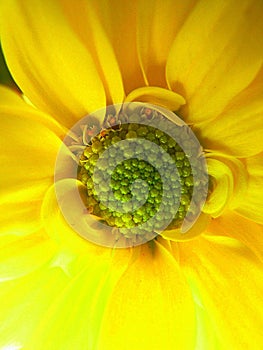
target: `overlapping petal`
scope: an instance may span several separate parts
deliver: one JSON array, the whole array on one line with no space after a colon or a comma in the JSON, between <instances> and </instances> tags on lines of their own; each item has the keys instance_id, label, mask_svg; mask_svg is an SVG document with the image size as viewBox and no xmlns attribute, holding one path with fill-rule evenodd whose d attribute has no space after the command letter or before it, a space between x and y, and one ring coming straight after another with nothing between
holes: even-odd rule
<instances>
[{"instance_id":1,"label":"overlapping petal","mask_svg":"<svg viewBox=\"0 0 263 350\"><path fill-rule=\"evenodd\" d=\"M261 18L263 9L262 1L241 0L237 6L236 1L210 1L200 0L194 8L175 39L168 58L167 67L167 79L170 87L185 97L188 103L182 110L182 114L187 122L194 123L216 118L236 95L246 88L255 78L261 68L263 60L263 26Z\"/></svg>"},{"instance_id":2,"label":"overlapping petal","mask_svg":"<svg viewBox=\"0 0 263 350\"><path fill-rule=\"evenodd\" d=\"M84 44L91 52L94 57L99 54L95 50L96 48L94 44L99 45L103 53L100 58L104 65L103 69L110 66L113 71L107 71L107 77L105 77L110 84L109 88L113 89L118 87L114 78L114 74L118 82L120 73L115 69L116 65L116 60L121 73L123 83L126 94L139 87L144 86L144 81L139 62L136 41L137 32L136 28L138 17L138 8L137 1L132 1L134 2L114 0L110 2L106 0L97 1L95 0L88 1L82 0L73 2L69 0L60 0L71 26ZM113 51L108 55L109 51L107 48L109 42ZM119 92L115 89L115 94L120 94L122 89ZM103 33L103 37L98 37L99 33Z\"/></svg>"},{"instance_id":3,"label":"overlapping petal","mask_svg":"<svg viewBox=\"0 0 263 350\"><path fill-rule=\"evenodd\" d=\"M240 241L244 244L250 249L261 259L263 259L263 226L258 224L255 222L245 218L241 216L235 212L229 211L218 218L211 221L210 226L208 230L209 234L222 236L222 235L230 237Z\"/></svg>"},{"instance_id":4,"label":"overlapping petal","mask_svg":"<svg viewBox=\"0 0 263 350\"><path fill-rule=\"evenodd\" d=\"M178 110L181 105L185 104L184 98L180 95L171 91L159 87L151 86L143 87L134 90L126 97L125 102L139 101L140 102L147 102L161 106L172 111Z\"/></svg>"},{"instance_id":5,"label":"overlapping petal","mask_svg":"<svg viewBox=\"0 0 263 350\"><path fill-rule=\"evenodd\" d=\"M142 70L144 75L145 83L148 85L154 85L166 88L165 69L168 55L174 40L195 4L197 0L185 0L187 1L173 0L164 1L158 0L145 1L141 0L138 3L137 33L138 53Z\"/></svg>"},{"instance_id":6,"label":"overlapping petal","mask_svg":"<svg viewBox=\"0 0 263 350\"><path fill-rule=\"evenodd\" d=\"M263 174L263 152L252 157L247 158L244 162L246 168L249 176L248 179L248 185L247 190L244 196L242 201L236 209L237 212L246 217L256 222L263 224L263 213L262 198L263 192L262 188Z\"/></svg>"},{"instance_id":7,"label":"overlapping petal","mask_svg":"<svg viewBox=\"0 0 263 350\"><path fill-rule=\"evenodd\" d=\"M0 85L0 105L2 106L6 105L13 106L24 106L25 104L21 96L22 95L17 92L13 91L9 88L3 85Z\"/></svg>"},{"instance_id":8,"label":"overlapping petal","mask_svg":"<svg viewBox=\"0 0 263 350\"><path fill-rule=\"evenodd\" d=\"M263 343L263 337L261 327L263 320L262 311L262 292L263 288L262 271L262 266L260 261L249 248L238 241L227 237L209 237L207 236L191 242L180 245L180 263L183 270L187 276L190 284L193 288L198 290L201 302L204 308L209 314L212 325L220 341L222 349L232 348L233 349L257 349L259 345Z\"/></svg>"},{"instance_id":9,"label":"overlapping petal","mask_svg":"<svg viewBox=\"0 0 263 350\"><path fill-rule=\"evenodd\" d=\"M15 80L26 96L38 107L54 116L66 126L72 126L77 119L95 110L105 106L106 100L103 84L97 67L91 54L71 29L58 1L48 1L44 2L11 0L11 1L1 3L1 38L8 65Z\"/></svg>"},{"instance_id":10,"label":"overlapping petal","mask_svg":"<svg viewBox=\"0 0 263 350\"><path fill-rule=\"evenodd\" d=\"M160 244L154 242L150 245L145 245L138 248L138 257L127 269L114 289L104 316L101 329L98 349L152 349L156 350L161 349L193 349L195 341L195 316L193 300L188 287L176 261Z\"/></svg>"},{"instance_id":11,"label":"overlapping petal","mask_svg":"<svg viewBox=\"0 0 263 350\"><path fill-rule=\"evenodd\" d=\"M185 349L192 349L195 337L187 337L187 333L195 334L195 313L192 297L175 260L160 244L154 243L133 249L117 250L112 250L91 244L79 237L65 222L59 211L55 197L54 190L50 189L46 197L43 209L43 217L46 229L54 239L71 252L68 257L57 263L69 274L75 276L69 287L50 311L44 320L38 335L37 339L43 339L40 343L51 348L54 343L65 349L72 347L75 341L85 349L93 345L98 341L98 349L125 348L129 343L128 348L146 348L159 349L161 345L165 347L179 347L183 344ZM65 313L69 312L64 306L74 301L76 306L71 310L69 319ZM75 338L68 337L66 343L63 336L64 332L74 332ZM85 284L88 279L90 283ZM102 318L101 328L99 327Z\"/></svg>"},{"instance_id":12,"label":"overlapping petal","mask_svg":"<svg viewBox=\"0 0 263 350\"><path fill-rule=\"evenodd\" d=\"M112 43L104 27L104 22L101 17L105 9L98 11L96 2L79 1L73 2L69 0L60 0L62 9L69 21L69 23L75 31L91 55L93 62L97 69L99 76L102 81L106 94L107 104L119 103L123 101L124 95L124 91L122 81L122 77Z\"/></svg>"},{"instance_id":13,"label":"overlapping petal","mask_svg":"<svg viewBox=\"0 0 263 350\"><path fill-rule=\"evenodd\" d=\"M29 349L28 345L34 338L35 331L41 319L48 309L60 295L62 291L68 283L68 278L63 271L59 267L53 268L46 268L50 265L46 264L41 267L38 265L34 272L30 273L20 278L1 283L0 297L2 301L0 319L0 329L1 333L0 342L0 348L18 349L26 346ZM42 252L43 256L46 252Z\"/></svg>"},{"instance_id":14,"label":"overlapping petal","mask_svg":"<svg viewBox=\"0 0 263 350\"><path fill-rule=\"evenodd\" d=\"M0 281L9 280L13 282L2 284L1 296L8 296L8 302L0 313L3 320L1 342L6 345L16 328L19 326L19 330L12 339L12 344L16 343L21 344L29 349L58 349L70 349L78 344L81 348L89 350L95 346L103 312L111 291L130 262L132 254L131 249L114 251L92 244L80 238L66 223L58 208L56 197L53 188L49 189L42 210L42 222L46 230L18 240L10 242L1 248L5 248L5 253L1 255ZM70 312L66 305L75 305ZM27 323L27 327L20 327L20 322ZM17 307L17 302L21 303L21 307ZM18 296L23 292L23 299ZM26 322L29 314L30 321Z\"/></svg>"},{"instance_id":15,"label":"overlapping petal","mask_svg":"<svg viewBox=\"0 0 263 350\"><path fill-rule=\"evenodd\" d=\"M90 243L84 239L79 236L76 232L65 220L59 206L56 195L54 186L51 186L45 195L42 205L41 211L41 215L42 223L46 231L52 239L58 243L59 245L64 246L69 249L76 254L88 254L92 256L99 256L104 254L107 249L104 249L96 245ZM69 207L72 203L72 212L76 209L77 204L68 202ZM65 196L65 200L69 200L72 198L66 193ZM69 193L70 195L70 188Z\"/></svg>"},{"instance_id":16,"label":"overlapping petal","mask_svg":"<svg viewBox=\"0 0 263 350\"><path fill-rule=\"evenodd\" d=\"M116 252L117 257L114 257L115 253L105 249L103 258L99 259L97 255L87 254L80 256L76 255L74 259L69 252L61 251L61 256L57 258L57 265L63 267L64 271L70 271L71 269L65 266L75 264L78 268L76 273L70 277L67 284L64 289L60 290L58 297L53 299L51 304L39 318L37 326L33 337L29 337L27 344L28 349L71 349L75 347L85 350L95 349L102 317L108 298L111 293L113 287L119 278L129 259L129 253L126 251L120 251ZM69 309L67 305L73 305Z\"/></svg>"},{"instance_id":17,"label":"overlapping petal","mask_svg":"<svg viewBox=\"0 0 263 350\"><path fill-rule=\"evenodd\" d=\"M0 269L0 281L11 280L19 277L24 276L36 270L47 262L52 256L56 249L56 243L48 238L43 231L37 231L32 234L25 237L19 237L9 241L7 244L2 244L5 239L1 239L1 246Z\"/></svg>"},{"instance_id":18,"label":"overlapping petal","mask_svg":"<svg viewBox=\"0 0 263 350\"><path fill-rule=\"evenodd\" d=\"M260 99L254 103L247 103L246 107L235 108L225 112L213 121L195 125L194 128L202 141L202 144L205 149L225 155L230 155L234 157L240 157L240 158L252 156L263 151L263 128L262 117L263 109Z\"/></svg>"},{"instance_id":19,"label":"overlapping petal","mask_svg":"<svg viewBox=\"0 0 263 350\"><path fill-rule=\"evenodd\" d=\"M58 136L46 126L42 124L41 120L42 114L32 108L18 104L13 107L0 105L1 120L0 139L1 150L0 159L2 166L0 174L1 185L0 216L3 223L2 232L12 232L18 234L22 234L33 231L40 225L40 207L44 194L53 180L53 171L57 152L61 142ZM51 119L42 117L44 122L58 132L63 132ZM17 95L11 93L10 99L18 99Z\"/></svg>"},{"instance_id":20,"label":"overlapping petal","mask_svg":"<svg viewBox=\"0 0 263 350\"><path fill-rule=\"evenodd\" d=\"M215 153L209 153L207 156L207 160L208 172L210 176L210 192L209 194L203 210L205 213L210 214L214 217L218 217L226 209L233 209L239 206L244 199L247 188L248 174L244 165L241 160L231 157L227 158Z\"/></svg>"}]
</instances>

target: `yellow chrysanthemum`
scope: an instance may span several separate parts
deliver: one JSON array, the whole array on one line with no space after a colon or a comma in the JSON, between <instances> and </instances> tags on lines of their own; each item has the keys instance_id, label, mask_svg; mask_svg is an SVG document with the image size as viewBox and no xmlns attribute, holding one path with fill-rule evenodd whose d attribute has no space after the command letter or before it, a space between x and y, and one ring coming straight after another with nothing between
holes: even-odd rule
<instances>
[{"instance_id":1,"label":"yellow chrysanthemum","mask_svg":"<svg viewBox=\"0 0 263 350\"><path fill-rule=\"evenodd\" d=\"M1 39L6 60L12 75L28 102L5 87L0 87L1 135L1 235L0 276L1 282L0 349L52 350L134 349L261 349L263 344L262 327L263 318L262 237L262 183L263 43L263 4L261 0L223 1L219 0L125 1L10 0L1 2ZM203 210L206 219L202 234L186 242L178 242L160 237L136 248L114 249L97 246L81 238L66 223L59 209L53 187L54 164L65 133L81 118L106 105L125 101L140 101L158 104L169 110L178 110L178 115L191 126L205 150L213 189Z\"/></svg>"}]
</instances>

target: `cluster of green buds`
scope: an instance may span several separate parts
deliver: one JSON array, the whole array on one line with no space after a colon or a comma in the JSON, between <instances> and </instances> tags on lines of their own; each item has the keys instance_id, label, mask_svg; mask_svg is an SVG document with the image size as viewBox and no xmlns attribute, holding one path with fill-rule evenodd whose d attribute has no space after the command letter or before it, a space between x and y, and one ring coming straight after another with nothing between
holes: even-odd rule
<instances>
[{"instance_id":1,"label":"cluster of green buds","mask_svg":"<svg viewBox=\"0 0 263 350\"><path fill-rule=\"evenodd\" d=\"M180 227L189 210L194 186L194 179L193 175L196 170L192 168L192 164L189 158L189 150L197 156L199 151L192 142L183 126L172 123L159 112L146 108L142 108L129 114L120 112L117 116L108 116L104 126L100 132L92 138L80 157L78 171L78 179L86 186L87 192L86 205L89 213L95 216L109 226L117 228L123 236L130 239L132 235L144 237L151 235L154 231L158 232L166 229L171 229Z\"/></svg>"}]
</instances>

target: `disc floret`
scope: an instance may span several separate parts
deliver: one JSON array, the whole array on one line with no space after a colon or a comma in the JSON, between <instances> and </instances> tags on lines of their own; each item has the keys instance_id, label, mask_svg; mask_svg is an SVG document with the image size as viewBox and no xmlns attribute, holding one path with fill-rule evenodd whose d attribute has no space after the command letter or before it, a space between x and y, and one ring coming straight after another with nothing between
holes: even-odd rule
<instances>
[{"instance_id":1,"label":"disc floret","mask_svg":"<svg viewBox=\"0 0 263 350\"><path fill-rule=\"evenodd\" d=\"M189 209L192 197L194 183L192 169L189 158L175 138L165 131L172 127L177 138L186 138L183 127L172 123L166 119L163 115L148 108L144 108L129 115L121 113L114 119L117 123L103 128L98 135L94 136L83 152L79 161L78 178L87 188L87 206L88 212L96 216L109 226L117 228L121 234L130 239L131 232L129 229L136 228L136 236L151 234L154 227L147 225L151 218L155 218L155 229L159 230L163 229L163 220L169 218L173 209L168 193L164 194L164 185L168 180L171 185L170 193L176 193L179 203L177 212L169 221L168 229L178 228L182 223ZM161 167L165 170L166 164L163 159L162 152L166 152L174 163L178 173L170 174L169 179L161 175L157 168ZM123 140L141 140L139 139L150 141L145 143L138 142L133 148ZM158 215L161 203L165 203L165 211L162 215ZM104 158L98 162L104 152L110 148L109 157ZM156 152L156 148L152 149L149 145L150 142L158 146L161 152ZM118 156L121 160L112 172L112 168ZM95 166L99 167L99 176L95 174ZM100 186L100 196L96 191L96 185ZM147 162L140 156L147 154ZM110 206L112 201L115 205L115 210ZM143 118L147 119L147 124L142 123ZM109 188L106 180L110 176ZM149 124L149 119L154 122ZM160 129L155 125L161 125ZM104 123L108 126L111 123Z\"/></svg>"}]
</instances>

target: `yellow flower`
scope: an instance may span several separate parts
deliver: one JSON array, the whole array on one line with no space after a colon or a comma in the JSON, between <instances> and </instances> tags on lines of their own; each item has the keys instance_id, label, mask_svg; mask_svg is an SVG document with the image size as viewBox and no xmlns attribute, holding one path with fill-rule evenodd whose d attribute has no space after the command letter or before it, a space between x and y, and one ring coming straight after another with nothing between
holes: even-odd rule
<instances>
[{"instance_id":1,"label":"yellow flower","mask_svg":"<svg viewBox=\"0 0 263 350\"><path fill-rule=\"evenodd\" d=\"M1 237L0 276L1 282L0 349L52 350L83 349L157 349L262 349L262 292L263 288L262 267L262 153L263 4L261 0L247 1L192 0L182 1L124 1L10 0L1 2L0 35L6 60L14 79L33 107L7 88L0 87L1 133ZM201 235L185 243L159 238L136 248L114 249L97 246L79 237L65 221L58 207L53 187L54 164L61 142L67 131L83 116L107 105L133 100L155 103L177 112L193 129L206 153L209 174L213 180L213 190L203 210L205 216L212 219Z\"/></svg>"}]
</instances>

